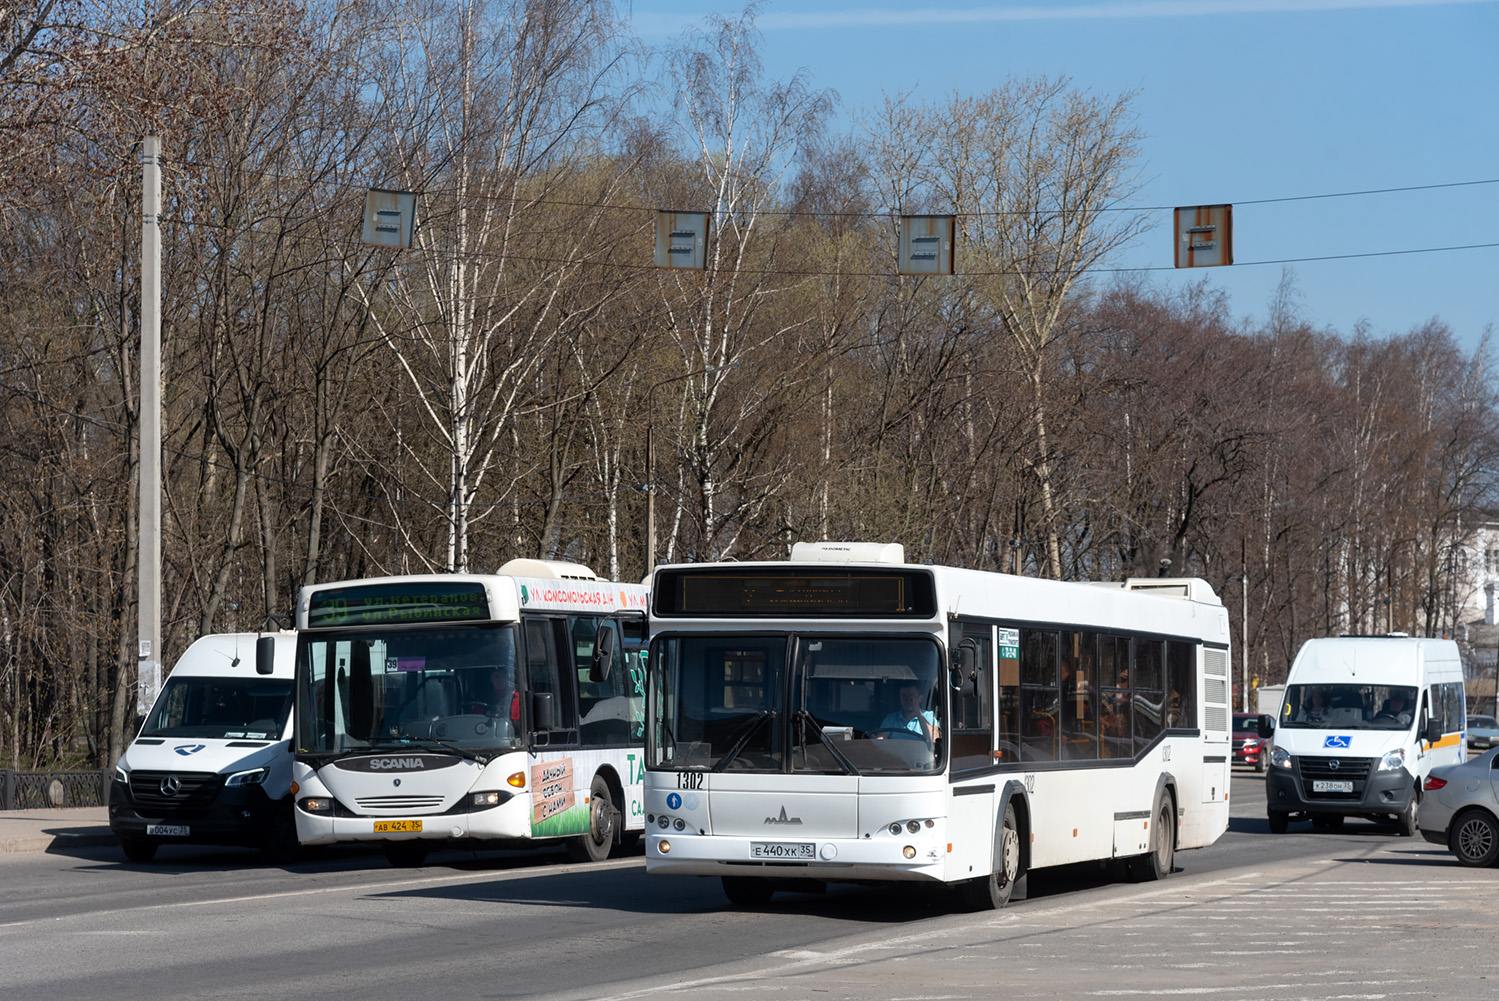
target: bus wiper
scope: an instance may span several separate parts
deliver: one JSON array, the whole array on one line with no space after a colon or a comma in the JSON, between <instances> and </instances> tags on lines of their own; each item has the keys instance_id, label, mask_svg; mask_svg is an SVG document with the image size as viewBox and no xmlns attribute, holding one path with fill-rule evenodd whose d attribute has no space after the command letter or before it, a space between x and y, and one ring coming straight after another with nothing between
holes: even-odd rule
<instances>
[{"instance_id":1,"label":"bus wiper","mask_svg":"<svg viewBox=\"0 0 1499 1001\"><path fill-rule=\"evenodd\" d=\"M397 739L402 750L414 744L433 743L438 744L455 755L482 764L487 764L491 757L465 748L452 739L432 736L414 737L403 735ZM390 742L383 742L378 745L371 745L372 748L391 747Z\"/></svg>"},{"instance_id":2,"label":"bus wiper","mask_svg":"<svg viewBox=\"0 0 1499 1001\"><path fill-rule=\"evenodd\" d=\"M752 736L758 731L765 720L776 715L775 710L765 710L757 714L754 719L749 722L724 757L712 768L712 772L722 772L738 755L744 748Z\"/></svg>"},{"instance_id":3,"label":"bus wiper","mask_svg":"<svg viewBox=\"0 0 1499 1001\"><path fill-rule=\"evenodd\" d=\"M799 710L797 715L806 722L810 723L824 747L832 754L847 774L858 775L861 774L844 753L837 748L834 743L828 739L821 724L809 710L804 708Z\"/></svg>"}]
</instances>

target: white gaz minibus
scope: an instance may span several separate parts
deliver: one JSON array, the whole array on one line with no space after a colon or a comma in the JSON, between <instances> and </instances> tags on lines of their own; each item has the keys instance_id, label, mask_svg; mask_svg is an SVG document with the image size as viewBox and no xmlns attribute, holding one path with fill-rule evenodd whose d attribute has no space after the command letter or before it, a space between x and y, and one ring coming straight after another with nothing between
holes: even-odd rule
<instances>
[{"instance_id":1,"label":"white gaz minibus","mask_svg":"<svg viewBox=\"0 0 1499 1001\"><path fill-rule=\"evenodd\" d=\"M1291 665L1274 737L1266 783L1268 822L1272 833L1284 833L1292 820L1310 819L1316 829L1337 830L1348 815L1392 823L1403 836L1415 835L1421 785L1432 767L1464 761L1465 697L1461 656L1454 640L1393 635L1314 638L1304 644Z\"/></svg>"},{"instance_id":2,"label":"white gaz minibus","mask_svg":"<svg viewBox=\"0 0 1499 1001\"><path fill-rule=\"evenodd\" d=\"M719 876L731 903L762 903L780 886L876 881L955 884L969 907L1002 907L1018 879L1034 868L1117 858L1134 878L1159 879L1172 871L1175 850L1211 844L1227 827L1230 766L1228 615L1205 581L1159 579L1107 584L1066 583L906 562L900 545L819 543L795 545L790 561L665 566L652 577L646 779L647 871Z\"/></svg>"},{"instance_id":3,"label":"white gaz minibus","mask_svg":"<svg viewBox=\"0 0 1499 1001\"><path fill-rule=\"evenodd\" d=\"M302 845L355 841L378 843L394 866L419 866L434 848L499 847L562 841L576 860L603 860L617 844L642 830L643 652L647 590L641 585L598 580L585 566L548 561L512 560L495 575L450 574L366 579L304 587L297 608L295 766L296 825Z\"/></svg>"}]
</instances>

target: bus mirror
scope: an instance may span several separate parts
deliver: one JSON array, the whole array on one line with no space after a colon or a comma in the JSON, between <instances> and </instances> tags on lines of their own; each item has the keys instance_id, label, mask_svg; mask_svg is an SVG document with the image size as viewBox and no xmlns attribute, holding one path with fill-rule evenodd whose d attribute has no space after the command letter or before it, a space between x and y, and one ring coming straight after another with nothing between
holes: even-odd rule
<instances>
[{"instance_id":1,"label":"bus mirror","mask_svg":"<svg viewBox=\"0 0 1499 1001\"><path fill-rule=\"evenodd\" d=\"M977 653L977 645L970 639L965 639L958 646L956 652L956 664L950 669L950 686L956 690L961 690L968 679L976 677Z\"/></svg>"},{"instance_id":2,"label":"bus mirror","mask_svg":"<svg viewBox=\"0 0 1499 1001\"><path fill-rule=\"evenodd\" d=\"M1257 733L1260 738L1272 738L1274 735L1274 717L1266 714L1258 717Z\"/></svg>"},{"instance_id":3,"label":"bus mirror","mask_svg":"<svg viewBox=\"0 0 1499 1001\"><path fill-rule=\"evenodd\" d=\"M256 672L260 675L273 675L276 642L274 636L262 636L256 641Z\"/></svg>"},{"instance_id":4,"label":"bus mirror","mask_svg":"<svg viewBox=\"0 0 1499 1001\"><path fill-rule=\"evenodd\" d=\"M538 731L551 730L555 728L555 719L552 692L537 692L532 694L531 700L532 706L532 724L534 729Z\"/></svg>"},{"instance_id":5,"label":"bus mirror","mask_svg":"<svg viewBox=\"0 0 1499 1001\"><path fill-rule=\"evenodd\" d=\"M1433 744L1440 742L1444 734L1441 721L1434 719L1429 719L1426 724L1424 736L1424 740L1428 743Z\"/></svg>"},{"instance_id":6,"label":"bus mirror","mask_svg":"<svg viewBox=\"0 0 1499 1001\"><path fill-rule=\"evenodd\" d=\"M610 673L612 663L615 637L614 630L605 626L601 626L596 636L590 669L589 680L595 683L607 681Z\"/></svg>"}]
</instances>

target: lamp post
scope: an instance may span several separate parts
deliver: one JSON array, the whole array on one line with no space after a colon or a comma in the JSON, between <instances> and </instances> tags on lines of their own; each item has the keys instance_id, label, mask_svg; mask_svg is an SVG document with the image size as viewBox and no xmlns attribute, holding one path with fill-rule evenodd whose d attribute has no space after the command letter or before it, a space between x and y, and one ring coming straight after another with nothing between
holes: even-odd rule
<instances>
[{"instance_id":1,"label":"lamp post","mask_svg":"<svg viewBox=\"0 0 1499 1001\"><path fill-rule=\"evenodd\" d=\"M646 399L646 477L645 488L647 495L647 536L646 543L647 555L646 564L647 576L653 573L656 553L655 498L656 488L654 472L654 431L653 394L657 388L687 379L738 365L736 361L724 364L706 367L658 381L648 388Z\"/></svg>"}]
</instances>

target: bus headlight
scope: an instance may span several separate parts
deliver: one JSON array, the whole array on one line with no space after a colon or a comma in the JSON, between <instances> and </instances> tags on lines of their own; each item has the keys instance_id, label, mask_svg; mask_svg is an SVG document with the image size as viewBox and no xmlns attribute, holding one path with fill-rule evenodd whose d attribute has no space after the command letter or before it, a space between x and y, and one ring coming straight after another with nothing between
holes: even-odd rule
<instances>
[{"instance_id":1,"label":"bus headlight","mask_svg":"<svg viewBox=\"0 0 1499 1001\"><path fill-rule=\"evenodd\" d=\"M229 776L225 783L226 787L239 787L263 784L268 775L268 768L262 767L255 769L239 772Z\"/></svg>"},{"instance_id":2,"label":"bus headlight","mask_svg":"<svg viewBox=\"0 0 1499 1001\"><path fill-rule=\"evenodd\" d=\"M1280 746L1277 745L1273 747L1270 757L1270 766L1289 770L1292 766L1292 759L1290 753Z\"/></svg>"},{"instance_id":3,"label":"bus headlight","mask_svg":"<svg viewBox=\"0 0 1499 1001\"><path fill-rule=\"evenodd\" d=\"M308 797L301 800L298 805L306 812L311 814L328 815L333 814L334 804L330 797Z\"/></svg>"},{"instance_id":4,"label":"bus headlight","mask_svg":"<svg viewBox=\"0 0 1499 1001\"><path fill-rule=\"evenodd\" d=\"M1383 754L1376 771L1394 771L1403 768L1405 763L1405 748L1398 748Z\"/></svg>"},{"instance_id":5,"label":"bus headlight","mask_svg":"<svg viewBox=\"0 0 1499 1001\"><path fill-rule=\"evenodd\" d=\"M500 805L510 799L510 794L496 791L471 793L471 806L475 808L486 808Z\"/></svg>"}]
</instances>

